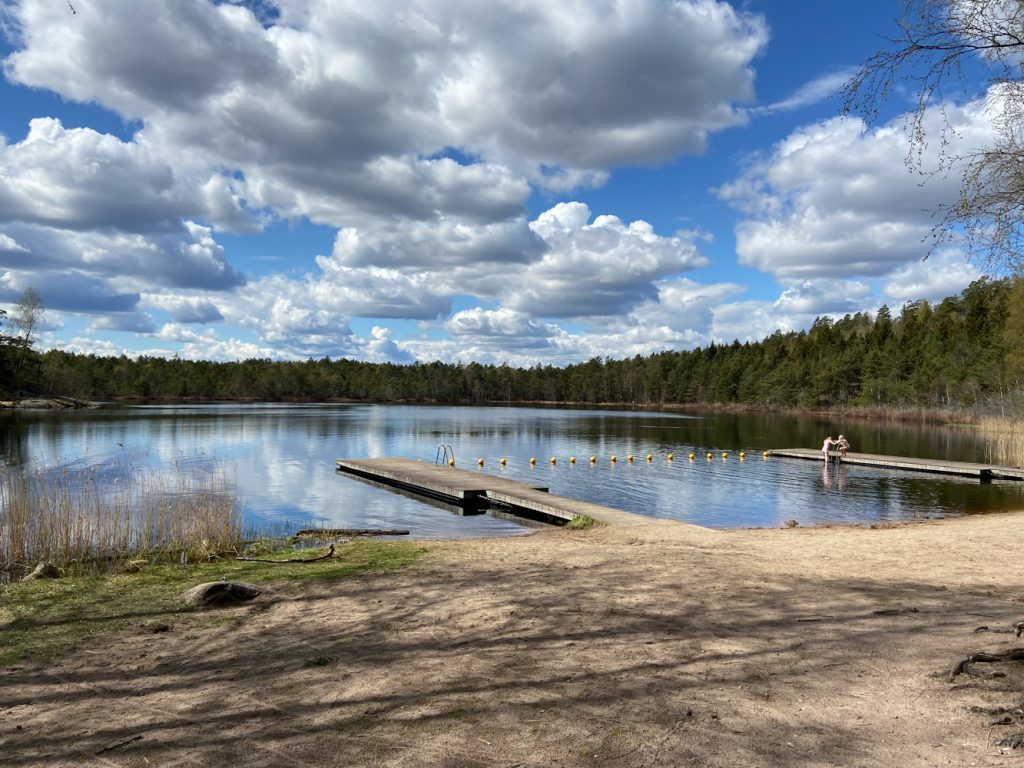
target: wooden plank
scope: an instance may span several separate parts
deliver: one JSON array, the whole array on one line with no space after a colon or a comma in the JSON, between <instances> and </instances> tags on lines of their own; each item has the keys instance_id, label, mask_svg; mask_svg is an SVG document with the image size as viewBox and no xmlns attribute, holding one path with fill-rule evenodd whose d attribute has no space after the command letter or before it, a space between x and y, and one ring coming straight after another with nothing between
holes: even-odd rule
<instances>
[{"instance_id":1,"label":"wooden plank","mask_svg":"<svg viewBox=\"0 0 1024 768\"><path fill-rule=\"evenodd\" d=\"M988 464L893 456L848 452L842 463L850 465L866 466L913 471L990 479L1005 479L1024 480L1024 469L1017 467L1006 467ZM802 448L774 449L768 451L769 455L785 458L793 458L823 461L821 450ZM829 456L836 457L836 452L832 451Z\"/></svg>"},{"instance_id":2,"label":"wooden plank","mask_svg":"<svg viewBox=\"0 0 1024 768\"><path fill-rule=\"evenodd\" d=\"M546 486L532 485L489 475L481 471L472 471L403 458L379 458L375 459L338 459L336 465L339 470L411 490L465 503L484 499L487 489L517 488L524 487L545 491Z\"/></svg>"},{"instance_id":3,"label":"wooden plank","mask_svg":"<svg viewBox=\"0 0 1024 768\"><path fill-rule=\"evenodd\" d=\"M554 494L524 488L516 491L498 490L490 490L486 493L488 498L517 508L567 521L584 515L607 524L626 526L648 525L656 522L656 518Z\"/></svg>"}]
</instances>

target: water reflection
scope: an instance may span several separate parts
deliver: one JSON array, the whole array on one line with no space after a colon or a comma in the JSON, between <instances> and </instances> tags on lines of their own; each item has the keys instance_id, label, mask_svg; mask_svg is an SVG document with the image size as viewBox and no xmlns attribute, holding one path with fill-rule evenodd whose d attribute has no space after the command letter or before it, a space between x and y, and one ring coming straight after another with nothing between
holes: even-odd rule
<instances>
[{"instance_id":1,"label":"water reflection","mask_svg":"<svg viewBox=\"0 0 1024 768\"><path fill-rule=\"evenodd\" d=\"M877 522L1024 508L1024 483L980 484L972 480L803 461L761 458L765 448L818 447L824 434L845 433L858 451L957 460L978 460L986 451L973 431L877 422L837 423L817 416L793 417L776 414L687 414L579 409L348 405L272 405L119 406L66 413L18 413L0 415L0 447L8 463L33 469L86 470L112 481L142 471L172 477L179 471L215 464L226 470L240 495L249 524L318 522L333 527L409 528L415 536L446 538L523 532L515 522L491 516L459 517L431 505L335 473L336 458L398 456L433 462L440 444L452 445L459 467L472 468L483 458L483 471L544 483L554 492L641 513L716 527L777 526L792 518L802 525L831 522ZM624 460L629 453L638 457L632 465Z\"/></svg>"}]
</instances>

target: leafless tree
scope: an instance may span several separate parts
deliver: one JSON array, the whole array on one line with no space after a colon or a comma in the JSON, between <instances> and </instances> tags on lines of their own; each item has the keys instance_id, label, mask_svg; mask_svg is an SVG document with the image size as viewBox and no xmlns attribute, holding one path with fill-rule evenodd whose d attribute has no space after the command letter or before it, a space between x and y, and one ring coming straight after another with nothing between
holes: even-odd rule
<instances>
[{"instance_id":1,"label":"leafless tree","mask_svg":"<svg viewBox=\"0 0 1024 768\"><path fill-rule=\"evenodd\" d=\"M45 309L43 300L39 293L33 287L27 287L15 306L11 315L11 320L21 331L21 336L18 342L20 353L15 370L16 375L20 374L24 365L28 351L31 347L33 335L44 315Z\"/></svg>"},{"instance_id":2,"label":"leafless tree","mask_svg":"<svg viewBox=\"0 0 1024 768\"><path fill-rule=\"evenodd\" d=\"M12 311L12 320L22 332L22 342L25 347L30 347L33 335L45 312L44 302L40 294L33 287L27 287Z\"/></svg>"},{"instance_id":3,"label":"leafless tree","mask_svg":"<svg viewBox=\"0 0 1024 768\"><path fill-rule=\"evenodd\" d=\"M950 241L961 243L971 257L993 272L1022 270L1024 237L1024 3L1019 0L903 0L902 14L897 20L900 34L886 39L886 46L869 57L843 89L845 111L863 115L868 120L877 119L883 103L898 90L909 89L915 96L915 107L906 118L912 149L907 161L922 171L922 155L931 142L939 142L940 170L963 169L960 199L935 212L938 218L931 249ZM954 143L954 129L947 118L936 135L929 135L927 115L933 108L946 117L946 102L955 98L982 101L994 137L990 146L965 149Z\"/></svg>"}]
</instances>

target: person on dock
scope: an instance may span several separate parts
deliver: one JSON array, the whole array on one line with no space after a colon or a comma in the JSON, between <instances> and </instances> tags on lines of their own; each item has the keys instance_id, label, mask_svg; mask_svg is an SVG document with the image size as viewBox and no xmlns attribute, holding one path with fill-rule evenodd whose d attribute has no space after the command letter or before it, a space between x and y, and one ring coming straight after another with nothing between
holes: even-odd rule
<instances>
[{"instance_id":1,"label":"person on dock","mask_svg":"<svg viewBox=\"0 0 1024 768\"><path fill-rule=\"evenodd\" d=\"M839 457L840 461L845 458L850 445L848 441L843 434L840 434L836 443L839 451Z\"/></svg>"},{"instance_id":2,"label":"person on dock","mask_svg":"<svg viewBox=\"0 0 1024 768\"><path fill-rule=\"evenodd\" d=\"M832 438L831 436L827 436L824 441L822 448L823 457L826 464L828 463L829 459L829 453L832 446L837 445L837 441Z\"/></svg>"}]
</instances>

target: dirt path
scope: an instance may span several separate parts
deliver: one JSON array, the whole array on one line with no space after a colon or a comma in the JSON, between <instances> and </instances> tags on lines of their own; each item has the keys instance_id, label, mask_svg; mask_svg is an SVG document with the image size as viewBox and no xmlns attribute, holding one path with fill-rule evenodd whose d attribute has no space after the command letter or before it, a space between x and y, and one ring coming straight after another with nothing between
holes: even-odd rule
<instances>
[{"instance_id":1,"label":"dirt path","mask_svg":"<svg viewBox=\"0 0 1024 768\"><path fill-rule=\"evenodd\" d=\"M1022 758L994 745L1010 728L987 728L987 718L964 708L1020 702L1024 681L1017 669L993 680L963 677L952 683L942 674L968 652L1013 646L1013 634L973 632L981 625L1004 630L1023 617L1024 514L1002 514L878 530L850 528L715 532L665 521L633 529L608 527L582 532L551 530L520 538L430 544L432 552L414 566L391 573L362 576L313 593L289 592L258 606L178 621L170 632L132 631L42 669L27 666L0 672L0 764L7 766L506 766L1022 766Z\"/></svg>"}]
</instances>

